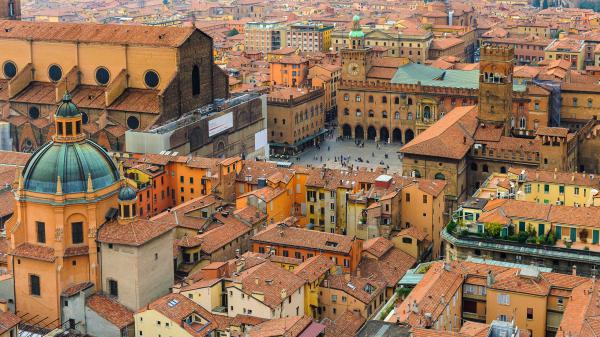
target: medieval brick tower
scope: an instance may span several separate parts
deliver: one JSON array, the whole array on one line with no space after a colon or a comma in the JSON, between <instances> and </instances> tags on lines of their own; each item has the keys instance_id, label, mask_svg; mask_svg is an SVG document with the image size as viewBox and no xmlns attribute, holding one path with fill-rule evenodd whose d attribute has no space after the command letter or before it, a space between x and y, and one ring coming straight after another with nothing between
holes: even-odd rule
<instances>
[{"instance_id":1,"label":"medieval brick tower","mask_svg":"<svg viewBox=\"0 0 600 337\"><path fill-rule=\"evenodd\" d=\"M21 15L21 11L20 0L0 0L0 19L8 19L19 20Z\"/></svg>"},{"instance_id":2,"label":"medieval brick tower","mask_svg":"<svg viewBox=\"0 0 600 337\"><path fill-rule=\"evenodd\" d=\"M346 48L341 50L342 66L342 77L346 80L352 80L363 81L366 79L366 75L371 67L371 63L372 53L371 49L365 46L364 33L360 25L360 17L356 14L353 19L353 25L349 37L350 45Z\"/></svg>"},{"instance_id":3,"label":"medieval brick tower","mask_svg":"<svg viewBox=\"0 0 600 337\"><path fill-rule=\"evenodd\" d=\"M513 65L514 51L512 47L490 46L482 46L480 58L479 97L479 112L478 117L480 122L500 126L504 126L506 136L510 132L508 122L512 113Z\"/></svg>"}]
</instances>

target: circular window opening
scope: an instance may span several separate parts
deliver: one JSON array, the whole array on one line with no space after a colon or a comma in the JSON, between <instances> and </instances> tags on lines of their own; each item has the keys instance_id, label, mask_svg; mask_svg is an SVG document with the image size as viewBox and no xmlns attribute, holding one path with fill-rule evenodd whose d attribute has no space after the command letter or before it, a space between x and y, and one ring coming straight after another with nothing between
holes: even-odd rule
<instances>
[{"instance_id":1,"label":"circular window opening","mask_svg":"<svg viewBox=\"0 0 600 337\"><path fill-rule=\"evenodd\" d=\"M137 129L139 126L139 122L138 118L134 116L129 116L127 120L127 124L130 130L131 129Z\"/></svg>"},{"instance_id":2,"label":"circular window opening","mask_svg":"<svg viewBox=\"0 0 600 337\"><path fill-rule=\"evenodd\" d=\"M30 117L30 118L35 119L39 118L40 114L40 112L39 108L33 106L29 108L28 113Z\"/></svg>"},{"instance_id":3,"label":"circular window opening","mask_svg":"<svg viewBox=\"0 0 600 337\"><path fill-rule=\"evenodd\" d=\"M110 75L109 70L103 67L99 67L96 71L95 78L96 76L96 81L101 85L105 85L109 83L110 79Z\"/></svg>"},{"instance_id":4,"label":"circular window opening","mask_svg":"<svg viewBox=\"0 0 600 337\"><path fill-rule=\"evenodd\" d=\"M155 88L158 86L159 82L159 76L157 72L153 70L148 70L145 74L144 76L144 80L147 87L151 88Z\"/></svg>"},{"instance_id":5,"label":"circular window opening","mask_svg":"<svg viewBox=\"0 0 600 337\"><path fill-rule=\"evenodd\" d=\"M62 69L57 65L51 65L49 68L48 72L50 80L56 82L60 81L60 80L62 77Z\"/></svg>"},{"instance_id":6,"label":"circular window opening","mask_svg":"<svg viewBox=\"0 0 600 337\"><path fill-rule=\"evenodd\" d=\"M17 68L15 63L11 61L8 61L4 63L3 68L3 72L5 77L9 79L13 78L17 73Z\"/></svg>"},{"instance_id":7,"label":"circular window opening","mask_svg":"<svg viewBox=\"0 0 600 337\"><path fill-rule=\"evenodd\" d=\"M89 118L87 114L88 113L82 112L81 111L82 117L82 122L83 124L87 124L89 120Z\"/></svg>"}]
</instances>

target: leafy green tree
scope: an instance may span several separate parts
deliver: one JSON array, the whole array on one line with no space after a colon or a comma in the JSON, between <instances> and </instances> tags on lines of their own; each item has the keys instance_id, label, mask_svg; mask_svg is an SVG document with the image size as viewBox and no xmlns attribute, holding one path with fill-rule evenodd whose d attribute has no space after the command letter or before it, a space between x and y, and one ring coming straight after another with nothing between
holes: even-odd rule
<instances>
[{"instance_id":1,"label":"leafy green tree","mask_svg":"<svg viewBox=\"0 0 600 337\"><path fill-rule=\"evenodd\" d=\"M499 237L503 227L503 225L496 223L485 223L485 232L490 236L495 238Z\"/></svg>"},{"instance_id":2,"label":"leafy green tree","mask_svg":"<svg viewBox=\"0 0 600 337\"><path fill-rule=\"evenodd\" d=\"M235 28L234 28L228 32L227 36L230 37L234 36L239 34L239 31Z\"/></svg>"}]
</instances>

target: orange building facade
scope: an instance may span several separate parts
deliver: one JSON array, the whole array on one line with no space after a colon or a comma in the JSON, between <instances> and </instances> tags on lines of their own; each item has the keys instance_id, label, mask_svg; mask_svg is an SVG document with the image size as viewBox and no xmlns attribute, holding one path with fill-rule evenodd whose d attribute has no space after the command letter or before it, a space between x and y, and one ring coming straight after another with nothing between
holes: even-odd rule
<instances>
[{"instance_id":1,"label":"orange building facade","mask_svg":"<svg viewBox=\"0 0 600 337\"><path fill-rule=\"evenodd\" d=\"M26 165L18 179L15 195L16 200L15 213L7 225L10 242L10 252L8 266L13 275L16 313L20 316L36 317L35 324L40 326L55 327L61 323L61 293L71 287L90 282L98 289L102 289L97 252L96 231L112 214L116 216L118 192L123 184L116 166L106 152L97 144L88 140L82 132L82 114L71 101L71 96L66 94L56 112L54 124L56 132L52 141L37 150Z\"/></svg>"}]
</instances>

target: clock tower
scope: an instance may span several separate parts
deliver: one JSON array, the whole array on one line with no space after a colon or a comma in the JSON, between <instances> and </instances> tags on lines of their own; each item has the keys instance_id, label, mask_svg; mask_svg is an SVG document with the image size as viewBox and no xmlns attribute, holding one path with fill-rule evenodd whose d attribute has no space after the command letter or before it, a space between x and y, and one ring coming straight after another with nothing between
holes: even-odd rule
<instances>
[{"instance_id":1,"label":"clock tower","mask_svg":"<svg viewBox=\"0 0 600 337\"><path fill-rule=\"evenodd\" d=\"M360 25L360 17L356 14L353 18L352 28L349 34L349 44L345 48L341 50L342 66L342 75L343 79L348 80L364 81L371 66L372 53L371 48L365 46L364 33Z\"/></svg>"}]
</instances>

